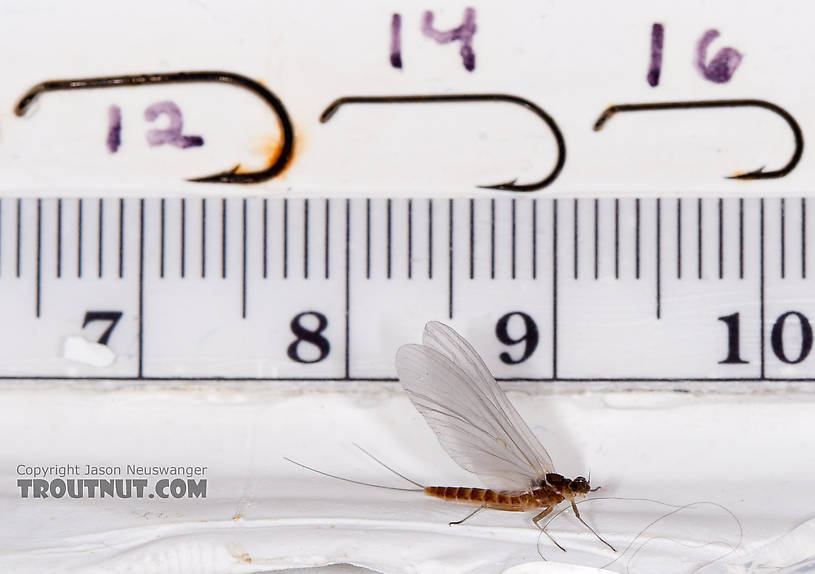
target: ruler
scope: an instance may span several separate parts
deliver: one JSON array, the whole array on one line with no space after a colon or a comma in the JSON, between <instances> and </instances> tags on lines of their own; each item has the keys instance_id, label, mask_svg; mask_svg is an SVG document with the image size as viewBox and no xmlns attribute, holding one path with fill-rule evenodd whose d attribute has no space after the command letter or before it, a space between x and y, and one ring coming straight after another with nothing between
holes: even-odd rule
<instances>
[{"instance_id":1,"label":"ruler","mask_svg":"<svg viewBox=\"0 0 815 574\"><path fill-rule=\"evenodd\" d=\"M813 293L812 202L799 198L404 199L293 199L179 197L140 199L0 199L0 286L3 323L0 374L5 379L246 380L394 380L393 355L399 345L418 339L424 321L436 319L451 323L473 341L500 379L511 381L772 381L815 380L812 323L815 313ZM79 338L95 348L103 344L116 358L107 366L88 364L65 352L66 341Z\"/></svg>"}]
</instances>

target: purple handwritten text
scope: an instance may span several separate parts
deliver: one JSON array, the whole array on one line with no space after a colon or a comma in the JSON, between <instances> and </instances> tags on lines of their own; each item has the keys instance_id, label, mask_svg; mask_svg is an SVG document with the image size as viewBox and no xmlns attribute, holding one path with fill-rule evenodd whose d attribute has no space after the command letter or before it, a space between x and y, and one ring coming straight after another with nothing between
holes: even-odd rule
<instances>
[{"instance_id":1,"label":"purple handwritten text","mask_svg":"<svg viewBox=\"0 0 815 574\"><path fill-rule=\"evenodd\" d=\"M148 143L151 147L167 144L182 148L202 146L204 143L202 136L182 135L183 123L181 111L177 105L170 101L163 101L151 105L145 111L144 116L147 121L152 122L162 115L166 115L169 120L169 126L164 129L157 129L149 130L146 135Z\"/></svg>"},{"instance_id":2,"label":"purple handwritten text","mask_svg":"<svg viewBox=\"0 0 815 574\"><path fill-rule=\"evenodd\" d=\"M473 37L476 31L475 19L476 13L473 8L469 7L465 10L463 22L459 27L445 31L436 30L433 26L434 18L434 13L431 11L426 11L423 18L422 31L424 35L434 40L440 44L444 44L456 41L461 41L461 47L460 51L465 69L471 72L475 69L475 55L472 46Z\"/></svg>"},{"instance_id":3,"label":"purple handwritten text","mask_svg":"<svg viewBox=\"0 0 815 574\"><path fill-rule=\"evenodd\" d=\"M402 69L401 42L401 15L397 13L392 14L391 27L391 35L390 58L390 62L393 68Z\"/></svg>"},{"instance_id":4,"label":"purple handwritten text","mask_svg":"<svg viewBox=\"0 0 815 574\"><path fill-rule=\"evenodd\" d=\"M652 27L651 40L651 52L650 63L647 77L647 81L650 86L655 87L659 84L662 62L664 35L664 26L660 23L654 23Z\"/></svg>"},{"instance_id":5,"label":"purple handwritten text","mask_svg":"<svg viewBox=\"0 0 815 574\"><path fill-rule=\"evenodd\" d=\"M108 110L108 120L109 126L106 141L107 147L110 153L116 153L121 145L121 135L122 123L121 108L115 105L111 105Z\"/></svg>"},{"instance_id":6,"label":"purple handwritten text","mask_svg":"<svg viewBox=\"0 0 815 574\"><path fill-rule=\"evenodd\" d=\"M706 64L708 46L721 34L715 29L710 29L705 32L698 43L696 64L699 71L704 78L715 83L725 83L730 81L744 56L737 50L730 47L726 47L722 49Z\"/></svg>"}]
</instances>

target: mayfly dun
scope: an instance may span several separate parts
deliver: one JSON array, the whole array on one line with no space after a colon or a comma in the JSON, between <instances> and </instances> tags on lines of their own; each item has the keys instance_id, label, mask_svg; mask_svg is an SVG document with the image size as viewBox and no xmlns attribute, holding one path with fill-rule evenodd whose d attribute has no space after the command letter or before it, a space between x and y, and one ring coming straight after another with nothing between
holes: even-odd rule
<instances>
[{"instance_id":1,"label":"mayfly dun","mask_svg":"<svg viewBox=\"0 0 815 574\"><path fill-rule=\"evenodd\" d=\"M413 403L435 433L442 447L457 464L480 478L488 488L441 486L423 486L386 467L420 488L426 495L453 502L466 503L476 507L468 516L450 524L460 524L484 509L521 512L541 509L532 519L536 525L564 501L570 503L576 518L601 541L614 551L613 546L601 538L580 516L575 499L584 497L591 489L589 480L581 476L571 479L556 473L550 456L515 409L478 354L470 344L450 327L438 322L428 322L425 327L422 345L411 344L400 347L396 355L396 368L400 382ZM360 484L367 484L332 475L295 463L325 475Z\"/></svg>"}]
</instances>

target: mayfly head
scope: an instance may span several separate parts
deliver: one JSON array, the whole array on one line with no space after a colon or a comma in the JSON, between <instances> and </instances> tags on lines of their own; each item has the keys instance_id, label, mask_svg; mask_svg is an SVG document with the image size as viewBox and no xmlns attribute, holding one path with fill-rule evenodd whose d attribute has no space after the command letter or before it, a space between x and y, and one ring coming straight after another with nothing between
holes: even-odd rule
<instances>
[{"instance_id":1,"label":"mayfly head","mask_svg":"<svg viewBox=\"0 0 815 574\"><path fill-rule=\"evenodd\" d=\"M569 482L569 489L577 495L583 496L591 490L590 484L588 480L583 477L579 476Z\"/></svg>"}]
</instances>

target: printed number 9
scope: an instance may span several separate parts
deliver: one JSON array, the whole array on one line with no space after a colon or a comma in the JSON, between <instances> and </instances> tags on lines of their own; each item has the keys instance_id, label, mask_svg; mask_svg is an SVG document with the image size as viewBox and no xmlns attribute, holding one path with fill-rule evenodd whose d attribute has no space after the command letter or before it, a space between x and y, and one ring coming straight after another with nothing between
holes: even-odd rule
<instances>
[{"instance_id":1,"label":"printed number 9","mask_svg":"<svg viewBox=\"0 0 815 574\"><path fill-rule=\"evenodd\" d=\"M523 354L519 359L513 359L511 355L507 352L502 352L499 356L502 362L509 364L518 364L523 362L529 358L534 352L539 342L539 332L536 324L530 316L522 312L511 312L501 317L496 325L496 336L504 345L515 345L525 342ZM518 338L513 338L509 333L509 324L514 316L520 317L524 325L524 334Z\"/></svg>"}]
</instances>

